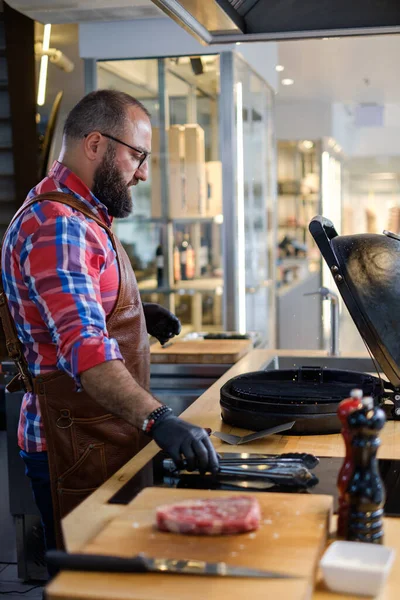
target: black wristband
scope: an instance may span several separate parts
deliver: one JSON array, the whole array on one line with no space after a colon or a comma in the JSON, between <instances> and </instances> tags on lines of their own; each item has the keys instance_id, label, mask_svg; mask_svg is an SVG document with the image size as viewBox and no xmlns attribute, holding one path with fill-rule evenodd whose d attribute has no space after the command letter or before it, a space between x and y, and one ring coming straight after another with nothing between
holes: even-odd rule
<instances>
[{"instance_id":1,"label":"black wristband","mask_svg":"<svg viewBox=\"0 0 400 600\"><path fill-rule=\"evenodd\" d=\"M148 435L151 435L151 430L154 425L160 417L162 417L167 414L173 412L171 408L166 405L161 405L151 412L144 421L142 427L142 431Z\"/></svg>"}]
</instances>

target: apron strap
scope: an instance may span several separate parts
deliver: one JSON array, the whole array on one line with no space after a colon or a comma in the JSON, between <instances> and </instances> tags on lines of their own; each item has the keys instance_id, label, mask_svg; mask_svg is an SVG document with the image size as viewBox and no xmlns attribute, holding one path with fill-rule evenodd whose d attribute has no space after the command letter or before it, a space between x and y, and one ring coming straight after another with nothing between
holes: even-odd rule
<instances>
[{"instance_id":1,"label":"apron strap","mask_svg":"<svg viewBox=\"0 0 400 600\"><path fill-rule=\"evenodd\" d=\"M38 195L22 205L14 215L3 237L3 241L0 247L0 318L4 333L6 346L9 357L13 360L17 367L18 373L7 386L7 390L12 392L23 389L27 392L33 392L33 381L23 351L23 346L18 337L15 323L10 311L3 285L2 272L2 253L4 240L10 228L17 218L29 207L36 203L44 200L58 202L69 206L77 210L89 218L93 220L107 232L113 245L116 254L118 255L114 237L110 228L98 218L96 214L80 200L71 194L67 194L62 192L50 192Z\"/></svg>"}]
</instances>

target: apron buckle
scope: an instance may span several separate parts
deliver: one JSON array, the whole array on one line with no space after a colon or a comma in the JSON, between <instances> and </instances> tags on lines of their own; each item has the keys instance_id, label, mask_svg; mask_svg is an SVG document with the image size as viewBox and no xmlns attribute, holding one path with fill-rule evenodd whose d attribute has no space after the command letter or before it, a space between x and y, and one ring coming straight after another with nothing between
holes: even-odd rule
<instances>
[{"instance_id":1,"label":"apron buckle","mask_svg":"<svg viewBox=\"0 0 400 600\"><path fill-rule=\"evenodd\" d=\"M61 416L57 419L56 424L56 426L60 429L66 429L71 427L73 423L73 420L68 409L63 409L59 411Z\"/></svg>"}]
</instances>

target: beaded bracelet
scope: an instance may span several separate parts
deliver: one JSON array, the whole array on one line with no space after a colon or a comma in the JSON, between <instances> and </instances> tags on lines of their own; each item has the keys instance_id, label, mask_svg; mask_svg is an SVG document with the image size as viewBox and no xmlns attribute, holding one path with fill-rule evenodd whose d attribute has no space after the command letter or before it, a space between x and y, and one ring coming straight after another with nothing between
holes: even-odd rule
<instances>
[{"instance_id":1,"label":"beaded bracelet","mask_svg":"<svg viewBox=\"0 0 400 600\"><path fill-rule=\"evenodd\" d=\"M146 434L150 434L152 428L156 421L162 416L168 413L173 413L172 409L166 405L161 405L149 414L147 418L143 421L142 429Z\"/></svg>"}]
</instances>

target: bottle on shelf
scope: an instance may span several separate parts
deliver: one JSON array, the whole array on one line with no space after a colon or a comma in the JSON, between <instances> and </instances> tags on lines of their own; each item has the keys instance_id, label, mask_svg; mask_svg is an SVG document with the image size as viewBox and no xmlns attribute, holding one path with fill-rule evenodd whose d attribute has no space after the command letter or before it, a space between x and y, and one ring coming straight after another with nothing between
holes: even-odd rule
<instances>
[{"instance_id":1,"label":"bottle on shelf","mask_svg":"<svg viewBox=\"0 0 400 600\"><path fill-rule=\"evenodd\" d=\"M194 279L195 275L195 252L189 240L189 234L187 237L188 246L187 247L187 278L190 280Z\"/></svg>"},{"instance_id":2,"label":"bottle on shelf","mask_svg":"<svg viewBox=\"0 0 400 600\"><path fill-rule=\"evenodd\" d=\"M384 536L383 525L383 520L385 496L385 489L380 474L376 455L380 444L379 433L384 426L386 419L384 411L379 406L374 406L373 397L364 397L362 401L362 408L354 411L349 414L347 419L351 438L351 449L353 464L353 469L347 490L349 507L347 532L346 539L350 541L355 541L382 544Z\"/></svg>"},{"instance_id":3,"label":"bottle on shelf","mask_svg":"<svg viewBox=\"0 0 400 600\"><path fill-rule=\"evenodd\" d=\"M207 274L209 265L209 248L206 240L203 236L201 239L201 243L199 251L199 260L200 274L201 276L205 276Z\"/></svg>"},{"instance_id":4,"label":"bottle on shelf","mask_svg":"<svg viewBox=\"0 0 400 600\"><path fill-rule=\"evenodd\" d=\"M179 248L177 244L175 242L173 252L173 270L174 282L177 283L181 280L181 272L180 253Z\"/></svg>"},{"instance_id":5,"label":"bottle on shelf","mask_svg":"<svg viewBox=\"0 0 400 600\"><path fill-rule=\"evenodd\" d=\"M341 468L339 472L337 481L338 495L338 511L337 534L340 537L346 537L347 533L349 505L347 491L349 482L353 472L353 460L351 444L351 434L348 423L348 416L353 412L363 407L362 402L363 392L359 389L353 389L350 393L350 397L345 399L339 404L337 414L342 426L341 434L342 434L345 446L345 457Z\"/></svg>"},{"instance_id":6,"label":"bottle on shelf","mask_svg":"<svg viewBox=\"0 0 400 600\"><path fill-rule=\"evenodd\" d=\"M194 251L190 243L189 238L189 234L185 232L180 248L180 254L181 276L181 280L189 280L194 278L195 272L195 258Z\"/></svg>"},{"instance_id":7,"label":"bottle on shelf","mask_svg":"<svg viewBox=\"0 0 400 600\"><path fill-rule=\"evenodd\" d=\"M164 258L163 249L161 243L157 246L156 253L156 259L157 281L157 287L163 287L164 283Z\"/></svg>"},{"instance_id":8,"label":"bottle on shelf","mask_svg":"<svg viewBox=\"0 0 400 600\"><path fill-rule=\"evenodd\" d=\"M180 261L180 268L181 280L187 280L187 248L188 244L187 240L182 237L182 239L179 247Z\"/></svg>"}]
</instances>

